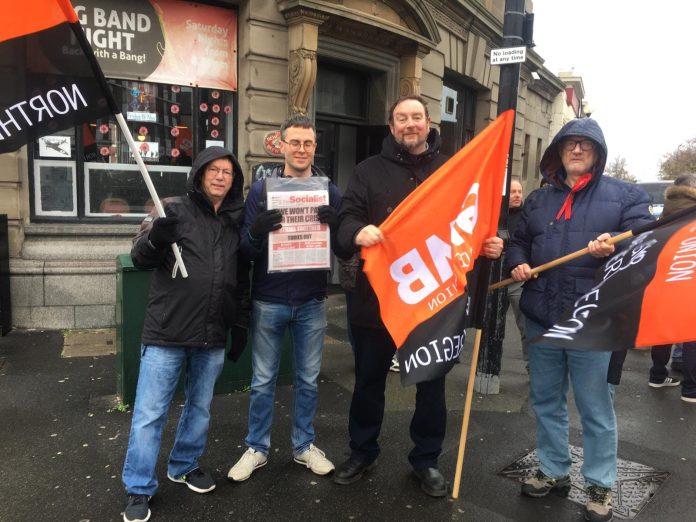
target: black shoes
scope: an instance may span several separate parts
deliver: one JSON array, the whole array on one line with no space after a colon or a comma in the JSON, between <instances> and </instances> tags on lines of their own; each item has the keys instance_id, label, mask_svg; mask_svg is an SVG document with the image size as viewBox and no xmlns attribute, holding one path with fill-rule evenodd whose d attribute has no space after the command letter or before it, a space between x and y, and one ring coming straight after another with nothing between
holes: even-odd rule
<instances>
[{"instance_id":1,"label":"black shoes","mask_svg":"<svg viewBox=\"0 0 696 522\"><path fill-rule=\"evenodd\" d=\"M415 476L420 480L421 488L427 495L434 497L443 497L447 495L447 486L444 478L437 468L428 467L430 468L416 469L413 470Z\"/></svg>"},{"instance_id":2,"label":"black shoes","mask_svg":"<svg viewBox=\"0 0 696 522\"><path fill-rule=\"evenodd\" d=\"M334 483L342 485L349 485L361 479L364 473L374 468L376 464L375 462L365 462L350 456L350 458L338 466L335 470L333 478ZM434 497L443 497L447 495L447 486L444 478L437 468L431 468L417 469L412 470L420 482L421 488L427 495Z\"/></svg>"},{"instance_id":3,"label":"black shoes","mask_svg":"<svg viewBox=\"0 0 696 522\"><path fill-rule=\"evenodd\" d=\"M351 457L337 467L334 473L333 480L336 484L345 485L351 484L359 480L365 472L373 468L376 464L373 462L368 463Z\"/></svg>"},{"instance_id":4,"label":"black shoes","mask_svg":"<svg viewBox=\"0 0 696 522\"><path fill-rule=\"evenodd\" d=\"M196 468L188 473L178 477L174 477L168 474L168 479L173 482L184 484L191 490L197 493L206 493L213 490L216 486L214 481L210 475L199 468Z\"/></svg>"},{"instance_id":5,"label":"black shoes","mask_svg":"<svg viewBox=\"0 0 696 522\"><path fill-rule=\"evenodd\" d=\"M128 494L127 497L127 504L123 516L124 522L147 522L151 516L151 512L149 508L149 501L150 497L146 495Z\"/></svg>"}]
</instances>

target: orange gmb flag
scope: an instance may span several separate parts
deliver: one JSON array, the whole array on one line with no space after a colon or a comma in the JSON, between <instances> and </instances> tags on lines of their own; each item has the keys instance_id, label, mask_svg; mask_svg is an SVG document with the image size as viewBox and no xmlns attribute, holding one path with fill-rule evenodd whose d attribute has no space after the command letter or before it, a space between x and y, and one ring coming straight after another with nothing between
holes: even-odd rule
<instances>
[{"instance_id":1,"label":"orange gmb flag","mask_svg":"<svg viewBox=\"0 0 696 522\"><path fill-rule=\"evenodd\" d=\"M613 256L598 270L593 288L574 303L574 308L537 340L543 344L586 351L617 351L631 348L691 341L696 340L696 306L692 305L696 291L696 205L657 222L633 231L635 236L627 247Z\"/></svg>"},{"instance_id":2,"label":"orange gmb flag","mask_svg":"<svg viewBox=\"0 0 696 522\"><path fill-rule=\"evenodd\" d=\"M0 20L0 58L4 73L0 87L0 153L11 152L32 140L85 122L92 121L116 110L92 51L83 34L76 14L69 0L18 0L5 3Z\"/></svg>"},{"instance_id":3,"label":"orange gmb flag","mask_svg":"<svg viewBox=\"0 0 696 522\"><path fill-rule=\"evenodd\" d=\"M364 270L379 300L382 320L399 349L417 326L446 309L463 295L466 285L466 273L471 270L485 239L496 234L505 179L507 159L514 116L514 111L507 111L501 115L405 199L380 227L385 237L384 242L369 248L363 248ZM443 358L438 347L432 354L421 353L421 361ZM415 350L434 341L420 338L414 345ZM457 315L463 316L462 307L457 307Z\"/></svg>"}]
</instances>

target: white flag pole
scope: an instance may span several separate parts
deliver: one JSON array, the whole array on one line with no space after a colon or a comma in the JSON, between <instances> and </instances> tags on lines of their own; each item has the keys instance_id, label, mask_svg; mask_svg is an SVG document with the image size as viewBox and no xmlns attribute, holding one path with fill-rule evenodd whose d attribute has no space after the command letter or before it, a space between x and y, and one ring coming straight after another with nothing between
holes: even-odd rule
<instances>
[{"instance_id":1,"label":"white flag pole","mask_svg":"<svg viewBox=\"0 0 696 522\"><path fill-rule=\"evenodd\" d=\"M124 135L142 175L147 187L151 198L160 217L166 217L165 212L140 153L125 120L120 112L114 115L121 129L123 135ZM171 247L176 260L176 264L181 272L182 277L187 278L188 274L186 269L177 244L173 243ZM176 269L172 273L172 277L175 277Z\"/></svg>"}]
</instances>

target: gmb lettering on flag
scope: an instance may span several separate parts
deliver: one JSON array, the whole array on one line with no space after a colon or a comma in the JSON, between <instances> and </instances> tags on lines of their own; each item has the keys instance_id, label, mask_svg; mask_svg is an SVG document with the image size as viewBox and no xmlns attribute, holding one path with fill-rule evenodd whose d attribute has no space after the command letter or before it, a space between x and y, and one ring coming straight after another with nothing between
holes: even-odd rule
<instances>
[{"instance_id":1,"label":"gmb lettering on flag","mask_svg":"<svg viewBox=\"0 0 696 522\"><path fill-rule=\"evenodd\" d=\"M484 240L496 234L505 180L506 166L514 116L513 111L507 111L501 115L406 198L380 227L385 239L377 245L362 249L365 272L379 300L381 318L399 350L402 385L435 379L449 371L462 348L465 332L465 303L466 277L480 253Z\"/></svg>"},{"instance_id":2,"label":"gmb lettering on flag","mask_svg":"<svg viewBox=\"0 0 696 522\"><path fill-rule=\"evenodd\" d=\"M696 206L676 214L664 223L651 224L648 230L635 236L628 247L613 256L598 270L594 287L577 301L565 317L536 340L546 345L588 351L619 351L631 348L682 342L695 340L696 307L690 305L696 292Z\"/></svg>"},{"instance_id":3,"label":"gmb lettering on flag","mask_svg":"<svg viewBox=\"0 0 696 522\"><path fill-rule=\"evenodd\" d=\"M23 0L15 2L6 2L0 21L0 55L4 72L0 88L0 153L12 152L31 140L83 123L95 120L117 110L92 52L84 37L76 14L69 0Z\"/></svg>"}]
</instances>

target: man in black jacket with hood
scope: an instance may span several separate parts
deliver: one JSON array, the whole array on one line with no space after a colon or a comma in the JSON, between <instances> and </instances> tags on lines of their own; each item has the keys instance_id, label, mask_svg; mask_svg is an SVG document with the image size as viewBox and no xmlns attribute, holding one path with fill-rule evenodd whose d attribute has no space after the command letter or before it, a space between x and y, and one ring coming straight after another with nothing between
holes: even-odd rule
<instances>
[{"instance_id":1,"label":"man in black jacket with hood","mask_svg":"<svg viewBox=\"0 0 696 522\"><path fill-rule=\"evenodd\" d=\"M129 498L123 517L125 522L146 521L150 518L149 500L158 487L155 469L166 417L182 368L186 367L185 392L186 398L168 463L168 479L183 484L194 492L205 493L215 488L213 478L199 468L198 461L204 450L207 438L214 384L222 370L228 329L232 329L232 358L238 357L245 344L249 317L249 267L239 255L239 228L243 218L242 171L234 155L223 147L209 147L200 153L189 172L188 195L162 200L167 217L159 218L154 211L144 221L133 242L131 256L136 267L154 269L143 328L140 368L130 436L122 477ZM177 242L189 276L182 278L170 246Z\"/></svg>"},{"instance_id":2,"label":"man in black jacket with hood","mask_svg":"<svg viewBox=\"0 0 696 522\"><path fill-rule=\"evenodd\" d=\"M381 154L368 158L357 166L342 200L338 238L341 248L350 252L375 245L385 239L378 227L407 196L447 161L447 157L439 153L440 137L436 129L431 129L426 103L420 96L407 96L394 103L389 112L390 135L385 138ZM355 343L355 385L349 414L350 458L337 468L334 475L334 482L345 485L359 480L365 472L372 467L380 451L378 440L384 413L386 378L396 346L381 320L377 298L364 273L359 269L356 279L356 289L349 319ZM443 497L447 492L445 479L436 467L446 429L445 376L431 381L418 383L415 410L410 426L410 434L415 446L409 455L409 460L424 492L430 496ZM488 257L499 257L504 243L500 238L489 238L484 242L483 253Z\"/></svg>"}]
</instances>

